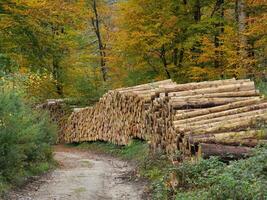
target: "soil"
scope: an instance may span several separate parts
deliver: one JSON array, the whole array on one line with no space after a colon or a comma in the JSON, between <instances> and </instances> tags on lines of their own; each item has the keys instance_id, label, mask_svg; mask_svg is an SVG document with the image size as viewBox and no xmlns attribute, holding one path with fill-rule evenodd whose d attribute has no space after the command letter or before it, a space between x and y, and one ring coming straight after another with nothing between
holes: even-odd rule
<instances>
[{"instance_id":1,"label":"soil","mask_svg":"<svg viewBox=\"0 0 267 200\"><path fill-rule=\"evenodd\" d=\"M129 163L113 157L88 151L77 150L76 148L71 148L63 146L56 146L54 153L54 158L59 164L59 168L49 173L34 180L27 184L22 188L16 190L7 195L6 199L15 200L135 200L148 199L148 196L144 197L146 189L146 183L137 179L135 175L135 167Z\"/></svg>"}]
</instances>

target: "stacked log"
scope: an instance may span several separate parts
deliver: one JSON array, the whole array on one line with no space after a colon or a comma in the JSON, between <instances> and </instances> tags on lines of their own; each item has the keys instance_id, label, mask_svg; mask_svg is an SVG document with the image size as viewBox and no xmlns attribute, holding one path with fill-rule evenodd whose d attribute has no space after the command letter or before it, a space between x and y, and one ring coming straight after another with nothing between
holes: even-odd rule
<instances>
[{"instance_id":1,"label":"stacked log","mask_svg":"<svg viewBox=\"0 0 267 200\"><path fill-rule=\"evenodd\" d=\"M238 80L230 79L230 80L183 84L168 89L162 97L156 98L150 108L151 112L149 114L155 123L153 124L152 141L153 149L159 149L164 151L168 154L173 155L178 153L183 156L201 155L204 156L217 155L228 151L230 153L242 155L246 153L249 148L266 141L266 134L259 125L265 123L267 119L267 102L261 97L255 87L254 82L247 80ZM225 151L221 150L225 147Z\"/></svg>"},{"instance_id":2,"label":"stacked log","mask_svg":"<svg viewBox=\"0 0 267 200\"><path fill-rule=\"evenodd\" d=\"M64 100L62 99L49 99L45 102L36 106L36 109L40 109L48 111L49 114L52 121L57 125L58 129L57 143L64 143L65 133L66 131L68 118L70 114L70 111L64 102Z\"/></svg>"},{"instance_id":3,"label":"stacked log","mask_svg":"<svg viewBox=\"0 0 267 200\"><path fill-rule=\"evenodd\" d=\"M107 93L92 107L85 108L77 112L73 112L69 120L69 124L65 140L69 142L96 141L96 140L107 141L120 145L125 145L129 144L132 138L137 138L147 140L149 140L149 136L148 132L150 125L146 123L147 111L152 100L160 92L162 87L170 87L177 84L169 80L162 81L131 87L112 90Z\"/></svg>"},{"instance_id":4,"label":"stacked log","mask_svg":"<svg viewBox=\"0 0 267 200\"><path fill-rule=\"evenodd\" d=\"M259 125L267 121L267 103L255 88L254 82L247 80L240 80L230 79L228 80L208 81L204 82L183 84L177 84L170 80L166 80L137 86L112 90L106 93L94 106L80 109L72 113L68 121L68 126L64 137L65 141L69 143L73 142L94 141L98 140L111 142L120 145L128 145L134 137L148 141L153 151L159 150L165 152L169 155L182 155L182 157L202 155L206 156L222 154L226 152L242 155L246 154L250 148L266 141L266 134Z\"/></svg>"}]
</instances>

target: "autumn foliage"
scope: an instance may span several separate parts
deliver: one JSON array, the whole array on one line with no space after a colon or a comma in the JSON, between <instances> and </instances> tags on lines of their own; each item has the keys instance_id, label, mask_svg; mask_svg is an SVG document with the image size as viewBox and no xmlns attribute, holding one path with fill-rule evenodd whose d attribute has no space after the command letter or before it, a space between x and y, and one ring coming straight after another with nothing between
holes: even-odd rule
<instances>
[{"instance_id":1,"label":"autumn foliage","mask_svg":"<svg viewBox=\"0 0 267 200\"><path fill-rule=\"evenodd\" d=\"M0 2L0 77L19 75L25 77L25 83L31 96L35 96L40 100L47 98L61 97L79 99L88 104L95 102L98 97L108 89L171 78L179 82L184 82L221 79L232 77L258 79L265 81L266 72L267 40L266 34L267 26L267 5L266 1L254 0L185 0L181 1L173 0L156 1L152 0L138 0L116 1L108 0L54 1L50 0L38 1L25 1L6 0Z\"/></svg>"}]
</instances>

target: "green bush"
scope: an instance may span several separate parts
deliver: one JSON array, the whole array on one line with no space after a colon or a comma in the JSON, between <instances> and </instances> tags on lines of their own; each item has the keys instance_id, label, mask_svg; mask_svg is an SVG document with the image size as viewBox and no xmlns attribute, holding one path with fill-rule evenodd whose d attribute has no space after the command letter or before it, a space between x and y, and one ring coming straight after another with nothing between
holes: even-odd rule
<instances>
[{"instance_id":1,"label":"green bush","mask_svg":"<svg viewBox=\"0 0 267 200\"><path fill-rule=\"evenodd\" d=\"M196 164L185 163L176 169L178 181L181 184L177 193L176 199L189 199L187 200L196 199L211 199L222 200L226 199L237 200L263 200L267 199L267 146L255 149L254 156L247 159L234 161L227 165L214 158L206 160L203 160Z\"/></svg>"},{"instance_id":2,"label":"green bush","mask_svg":"<svg viewBox=\"0 0 267 200\"><path fill-rule=\"evenodd\" d=\"M45 169L45 163L50 163L52 160L52 154L51 145L55 139L56 127L50 123L46 114L40 114L36 111L32 110L24 101L19 93L2 89L0 93L0 183L0 191L3 190L3 183L12 184L18 184L22 183L25 177L37 174L41 171L43 171L38 169Z\"/></svg>"}]
</instances>

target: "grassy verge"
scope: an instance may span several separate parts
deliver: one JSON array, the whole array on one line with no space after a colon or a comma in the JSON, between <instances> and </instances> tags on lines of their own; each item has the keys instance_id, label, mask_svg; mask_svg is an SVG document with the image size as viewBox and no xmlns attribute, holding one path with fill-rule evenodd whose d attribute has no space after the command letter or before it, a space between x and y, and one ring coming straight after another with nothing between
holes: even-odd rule
<instances>
[{"instance_id":1,"label":"grassy verge","mask_svg":"<svg viewBox=\"0 0 267 200\"><path fill-rule=\"evenodd\" d=\"M227 165L215 157L205 160L201 160L197 163L189 162L185 162L175 166L170 163L164 155L158 155L150 154L148 146L145 142L137 141L133 141L129 146L121 147L108 143L97 142L89 143L83 143L76 146L79 148L91 150L101 153L105 153L116 156L124 159L136 161L139 173L142 177L146 178L150 181L153 199L158 200L167 200L171 199L184 200L192 200L196 199L201 200L214 199L219 200L230 199L237 200L241 199L254 200L263 200L267 199L267 147L265 146L256 148L253 156L244 160L234 161Z\"/></svg>"},{"instance_id":2,"label":"grassy verge","mask_svg":"<svg viewBox=\"0 0 267 200\"><path fill-rule=\"evenodd\" d=\"M54 164L51 145L54 143L56 134L56 126L49 120L49 116L45 113L41 113L35 110L33 110L29 102L25 100L21 92L0 87L0 163L0 196L4 194L9 189L13 187L20 186L26 182L31 176L36 176L49 170Z\"/></svg>"},{"instance_id":3,"label":"grassy verge","mask_svg":"<svg viewBox=\"0 0 267 200\"><path fill-rule=\"evenodd\" d=\"M3 198L7 192L15 188L17 188L21 187L26 183L31 180L32 180L33 177L37 177L49 172L57 167L57 163L55 161L51 160L51 161L36 163L27 167L28 168L18 174L17 175L12 181L6 181L5 178L4 178L0 176L0 200L2 195Z\"/></svg>"}]
</instances>

